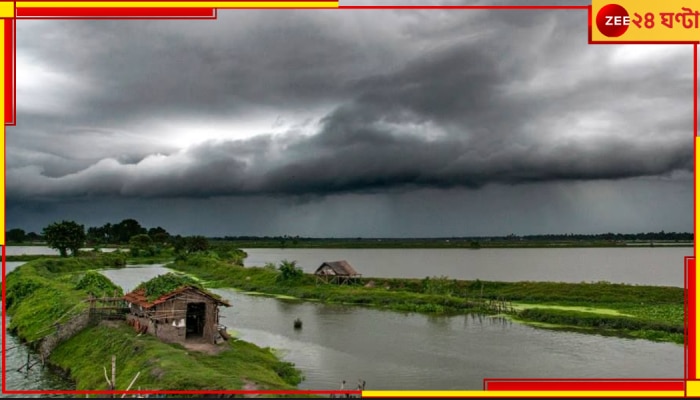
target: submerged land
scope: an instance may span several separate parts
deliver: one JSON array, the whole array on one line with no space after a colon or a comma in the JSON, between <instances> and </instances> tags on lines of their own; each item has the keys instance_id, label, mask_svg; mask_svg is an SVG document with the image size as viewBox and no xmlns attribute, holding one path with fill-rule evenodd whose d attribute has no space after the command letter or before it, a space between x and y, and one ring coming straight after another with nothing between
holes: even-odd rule
<instances>
[{"instance_id":1,"label":"submerged land","mask_svg":"<svg viewBox=\"0 0 700 400\"><path fill-rule=\"evenodd\" d=\"M210 288L234 288L248 293L274 296L287 301L311 301L381 308L404 313L414 312L435 315L477 314L502 317L544 329L570 330L586 333L684 344L684 288L607 283L509 282L462 280L434 276L421 279L402 279L362 277L343 285L324 283L311 274L305 274L291 261L257 267L242 267L245 254L229 241L212 241L204 249L178 251L170 246L149 251L97 252L80 252L77 257L25 256L27 263L7 275L6 308L11 320L10 331L31 347L37 348L42 338L88 307L84 300L89 296L113 295L122 290L96 271L106 268L119 268L131 264L166 263L166 267L195 278L204 286ZM116 355L125 381L140 371L139 384L144 389L199 390L233 390L247 388L279 390L296 388L303 378L303 374L290 363L280 360L273 350L235 339L224 343L216 353L196 351L177 344L164 343L149 335L138 335L126 324L111 321L91 325L58 345L46 361L66 372L76 383L77 389L105 388L103 372L93 366L105 364L111 355ZM124 388L128 382L119 382Z\"/></svg>"}]
</instances>

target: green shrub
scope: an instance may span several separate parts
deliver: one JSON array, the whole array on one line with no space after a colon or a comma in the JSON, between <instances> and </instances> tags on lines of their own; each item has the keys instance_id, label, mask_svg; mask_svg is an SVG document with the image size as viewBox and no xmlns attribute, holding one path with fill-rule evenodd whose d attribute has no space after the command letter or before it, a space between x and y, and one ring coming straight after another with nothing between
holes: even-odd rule
<instances>
[{"instance_id":1,"label":"green shrub","mask_svg":"<svg viewBox=\"0 0 700 400\"><path fill-rule=\"evenodd\" d=\"M290 261L284 260L279 264L279 269L281 273L278 277L278 281L290 281L297 280L304 276L303 270L296 265L296 261Z\"/></svg>"},{"instance_id":2,"label":"green shrub","mask_svg":"<svg viewBox=\"0 0 700 400\"><path fill-rule=\"evenodd\" d=\"M96 297L118 296L122 296L123 294L122 288L113 283L113 282L103 275L95 271L87 271L77 284L74 289L83 290Z\"/></svg>"},{"instance_id":3,"label":"green shrub","mask_svg":"<svg viewBox=\"0 0 700 400\"><path fill-rule=\"evenodd\" d=\"M145 289L145 294L148 300L152 301L183 286L192 286L203 290L200 284L189 276L170 273L160 275L148 281L143 282L136 287L134 290Z\"/></svg>"}]
</instances>

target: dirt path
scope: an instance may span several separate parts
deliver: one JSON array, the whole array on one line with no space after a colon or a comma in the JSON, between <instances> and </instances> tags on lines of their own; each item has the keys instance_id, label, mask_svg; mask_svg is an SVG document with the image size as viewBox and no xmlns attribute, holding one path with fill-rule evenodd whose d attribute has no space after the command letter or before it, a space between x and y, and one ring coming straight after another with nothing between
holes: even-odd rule
<instances>
[{"instance_id":1,"label":"dirt path","mask_svg":"<svg viewBox=\"0 0 700 400\"><path fill-rule=\"evenodd\" d=\"M228 346L211 344L210 343L192 342L185 342L184 347L191 351L196 351L205 353L211 355L215 355L221 352L227 348L229 348Z\"/></svg>"}]
</instances>

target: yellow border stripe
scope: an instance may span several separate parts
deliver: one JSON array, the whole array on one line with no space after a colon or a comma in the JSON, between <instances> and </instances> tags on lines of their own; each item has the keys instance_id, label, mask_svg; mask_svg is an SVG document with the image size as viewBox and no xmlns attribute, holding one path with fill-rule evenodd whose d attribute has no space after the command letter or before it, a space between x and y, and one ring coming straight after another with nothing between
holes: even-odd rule
<instances>
[{"instance_id":1,"label":"yellow border stripe","mask_svg":"<svg viewBox=\"0 0 700 400\"><path fill-rule=\"evenodd\" d=\"M362 391L362 397L469 397L569 397L573 396L580 397L685 397L685 391Z\"/></svg>"},{"instance_id":2,"label":"yellow border stripe","mask_svg":"<svg viewBox=\"0 0 700 400\"><path fill-rule=\"evenodd\" d=\"M127 1L103 2L51 2L41 1L35 2L19 1L15 4L17 8L338 8L338 1L321 1L317 2L309 1L242 1L238 2L224 1L197 1L175 2L161 2L145 1L141 2Z\"/></svg>"},{"instance_id":3,"label":"yellow border stripe","mask_svg":"<svg viewBox=\"0 0 700 400\"><path fill-rule=\"evenodd\" d=\"M0 17L5 18L14 18L15 16L15 7L14 2L0 1Z\"/></svg>"},{"instance_id":4,"label":"yellow border stripe","mask_svg":"<svg viewBox=\"0 0 700 400\"><path fill-rule=\"evenodd\" d=\"M692 381L688 380L690 381L686 381L686 395L689 397L700 397L700 381Z\"/></svg>"}]
</instances>

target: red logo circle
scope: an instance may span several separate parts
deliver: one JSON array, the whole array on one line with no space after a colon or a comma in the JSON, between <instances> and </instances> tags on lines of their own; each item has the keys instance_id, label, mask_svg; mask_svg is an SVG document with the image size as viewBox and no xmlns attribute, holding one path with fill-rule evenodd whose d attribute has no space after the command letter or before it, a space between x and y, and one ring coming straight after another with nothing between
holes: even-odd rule
<instances>
[{"instance_id":1,"label":"red logo circle","mask_svg":"<svg viewBox=\"0 0 700 400\"><path fill-rule=\"evenodd\" d=\"M626 9L617 4L608 4L601 8L597 14L596 19L596 24L599 31L604 35L608 37L618 37L625 33L629 26L629 15Z\"/></svg>"}]
</instances>

